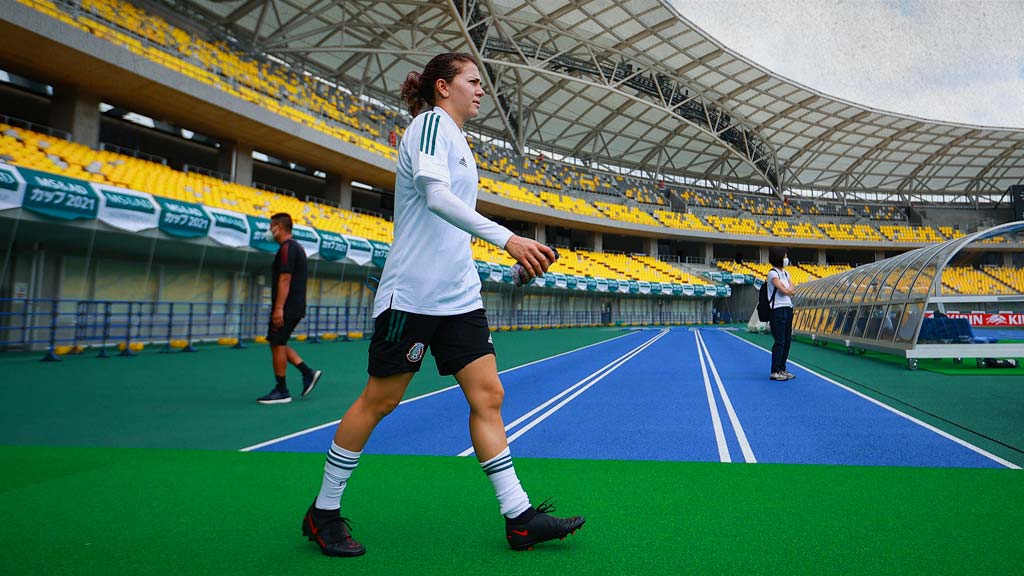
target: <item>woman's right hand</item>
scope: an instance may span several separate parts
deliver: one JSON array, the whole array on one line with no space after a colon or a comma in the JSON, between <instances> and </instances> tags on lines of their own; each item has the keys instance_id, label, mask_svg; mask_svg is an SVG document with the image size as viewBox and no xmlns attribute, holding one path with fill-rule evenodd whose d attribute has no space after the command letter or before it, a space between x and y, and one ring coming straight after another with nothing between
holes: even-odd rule
<instances>
[{"instance_id":1,"label":"woman's right hand","mask_svg":"<svg viewBox=\"0 0 1024 576\"><path fill-rule=\"evenodd\" d=\"M555 260L554 252L547 246L534 240L513 234L509 239L504 248L510 256L522 265L532 278L543 274Z\"/></svg>"}]
</instances>

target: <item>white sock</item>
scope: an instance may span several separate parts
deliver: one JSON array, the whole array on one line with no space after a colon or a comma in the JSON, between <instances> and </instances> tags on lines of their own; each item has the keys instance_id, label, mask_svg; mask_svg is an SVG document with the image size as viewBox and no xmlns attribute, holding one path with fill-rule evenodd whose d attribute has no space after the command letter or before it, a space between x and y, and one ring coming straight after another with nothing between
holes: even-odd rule
<instances>
[{"instance_id":1,"label":"white sock","mask_svg":"<svg viewBox=\"0 0 1024 576\"><path fill-rule=\"evenodd\" d=\"M521 486L513 465L509 447L492 459L481 463L481 467L492 483L498 499L501 513L508 518L513 518L528 510L531 506L528 496Z\"/></svg>"},{"instance_id":2,"label":"white sock","mask_svg":"<svg viewBox=\"0 0 1024 576\"><path fill-rule=\"evenodd\" d=\"M348 480L357 465L361 452L355 452L349 451L333 443L327 455L321 489L316 500L316 508L323 510L336 510L340 508L340 501Z\"/></svg>"}]
</instances>

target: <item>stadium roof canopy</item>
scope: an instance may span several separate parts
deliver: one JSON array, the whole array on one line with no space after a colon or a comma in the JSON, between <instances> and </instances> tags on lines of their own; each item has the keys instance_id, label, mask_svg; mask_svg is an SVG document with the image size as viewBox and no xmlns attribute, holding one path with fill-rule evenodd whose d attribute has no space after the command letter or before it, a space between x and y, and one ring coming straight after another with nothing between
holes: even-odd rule
<instances>
[{"instance_id":1,"label":"stadium roof canopy","mask_svg":"<svg viewBox=\"0 0 1024 576\"><path fill-rule=\"evenodd\" d=\"M470 129L504 140L519 150L541 150L594 163L703 181L728 183L768 191L915 203L984 202L1001 201L1008 186L1024 181L1024 130L956 124L885 112L832 97L779 76L729 50L683 17L671 3L662 0L549 2L542 0L413 1L319 0L163 0L215 29L227 30L243 43L366 94L395 104L399 86L410 70L420 70L430 57L443 51L467 51L484 63L489 99Z\"/></svg>"}]
</instances>

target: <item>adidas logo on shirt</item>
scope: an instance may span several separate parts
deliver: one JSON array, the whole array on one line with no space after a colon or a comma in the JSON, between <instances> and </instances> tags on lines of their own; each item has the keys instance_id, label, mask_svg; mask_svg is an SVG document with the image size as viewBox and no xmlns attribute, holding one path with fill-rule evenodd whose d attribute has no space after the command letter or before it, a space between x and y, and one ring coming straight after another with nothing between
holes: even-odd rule
<instances>
[{"instance_id":1,"label":"adidas logo on shirt","mask_svg":"<svg viewBox=\"0 0 1024 576\"><path fill-rule=\"evenodd\" d=\"M468 164L465 158L465 157L460 158L460 159L458 163L464 167L468 167Z\"/></svg>"}]
</instances>

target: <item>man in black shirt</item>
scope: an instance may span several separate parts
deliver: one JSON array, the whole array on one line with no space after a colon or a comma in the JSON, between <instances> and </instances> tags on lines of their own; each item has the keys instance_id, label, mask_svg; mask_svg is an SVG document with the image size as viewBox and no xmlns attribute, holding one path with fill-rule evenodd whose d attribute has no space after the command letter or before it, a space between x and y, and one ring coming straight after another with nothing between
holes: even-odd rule
<instances>
[{"instance_id":1,"label":"man in black shirt","mask_svg":"<svg viewBox=\"0 0 1024 576\"><path fill-rule=\"evenodd\" d=\"M272 264L272 309L268 330L267 339L271 347L276 385L271 392L256 401L263 404L275 404L292 402L286 383L287 362L295 365L303 374L303 398L314 389L323 372L308 367L294 349L287 345L292 332L305 315L306 295L307 257L301 245L292 238L292 219L288 213L279 213L272 216L267 234L268 240L272 237L280 246Z\"/></svg>"}]
</instances>

